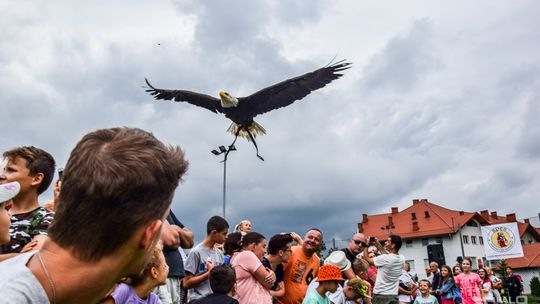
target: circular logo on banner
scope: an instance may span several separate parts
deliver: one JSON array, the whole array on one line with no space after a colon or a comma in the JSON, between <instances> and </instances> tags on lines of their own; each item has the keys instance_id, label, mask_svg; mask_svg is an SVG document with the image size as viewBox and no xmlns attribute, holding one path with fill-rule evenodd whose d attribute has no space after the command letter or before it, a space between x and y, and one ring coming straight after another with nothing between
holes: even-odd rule
<instances>
[{"instance_id":1,"label":"circular logo on banner","mask_svg":"<svg viewBox=\"0 0 540 304\"><path fill-rule=\"evenodd\" d=\"M515 240L515 236L512 230L505 227L497 227L492 229L488 233L488 243L491 248L496 251L501 253L505 252L509 250L513 247Z\"/></svg>"}]
</instances>

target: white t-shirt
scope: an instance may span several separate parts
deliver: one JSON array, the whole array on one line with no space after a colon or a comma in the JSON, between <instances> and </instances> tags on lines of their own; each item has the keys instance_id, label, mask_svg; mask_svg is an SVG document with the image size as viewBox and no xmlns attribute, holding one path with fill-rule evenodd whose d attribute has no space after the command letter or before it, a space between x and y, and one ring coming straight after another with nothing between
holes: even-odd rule
<instances>
[{"instance_id":1,"label":"white t-shirt","mask_svg":"<svg viewBox=\"0 0 540 304\"><path fill-rule=\"evenodd\" d=\"M402 273L399 279L399 282L404 284L406 286L410 286L410 285L413 281L411 274L407 272L404 270L402 270ZM399 301L402 302L411 302L411 295L399 294ZM399 292L399 287L398 290Z\"/></svg>"},{"instance_id":2,"label":"white t-shirt","mask_svg":"<svg viewBox=\"0 0 540 304\"><path fill-rule=\"evenodd\" d=\"M34 251L22 254L4 261L0 263L0 298L3 303L26 303L30 304L35 303L50 303L44 289L37 279L26 265L28 260L37 252Z\"/></svg>"},{"instance_id":3,"label":"white t-shirt","mask_svg":"<svg viewBox=\"0 0 540 304\"><path fill-rule=\"evenodd\" d=\"M391 253L387 254L383 254L373 258L375 266L377 267L377 275L373 293L383 295L398 295L399 287L399 278L400 278L405 260L404 256Z\"/></svg>"}]
</instances>

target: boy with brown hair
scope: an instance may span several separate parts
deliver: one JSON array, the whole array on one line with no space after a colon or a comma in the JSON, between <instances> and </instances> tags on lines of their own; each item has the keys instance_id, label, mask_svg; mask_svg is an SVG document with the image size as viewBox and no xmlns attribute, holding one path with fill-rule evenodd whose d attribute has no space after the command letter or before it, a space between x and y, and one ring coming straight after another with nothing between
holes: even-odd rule
<instances>
[{"instance_id":1,"label":"boy with brown hair","mask_svg":"<svg viewBox=\"0 0 540 304\"><path fill-rule=\"evenodd\" d=\"M9 243L0 247L0 261L16 256L19 253L37 249L41 247L46 236L48 227L53 219L54 213L48 211L39 204L38 197L40 194L47 190L53 179L55 170L55 162L52 156L47 152L33 146L23 146L4 152L3 156L7 163L0 176L0 184L16 181L20 183L20 190L18 195L13 198L13 205L11 209L12 216L10 230L11 239Z\"/></svg>"},{"instance_id":2,"label":"boy with brown hair","mask_svg":"<svg viewBox=\"0 0 540 304\"><path fill-rule=\"evenodd\" d=\"M49 228L49 237L38 252L29 252L0 263L0 298L7 303L96 303L106 295L114 285L124 277L138 275L147 264L160 237L162 224L169 211L175 190L188 165L183 152L179 147L166 145L144 130L131 128L112 128L94 131L84 136L71 153L64 171L60 200L53 223Z\"/></svg>"},{"instance_id":3,"label":"boy with brown hair","mask_svg":"<svg viewBox=\"0 0 540 304\"><path fill-rule=\"evenodd\" d=\"M188 289L188 303L212 293L211 287L208 280L210 271L216 266L224 264L224 255L222 251L216 248L216 245L220 245L224 243L226 239L229 226L228 222L223 218L219 216L212 216L207 223L207 234L203 242L192 248L185 262L185 276L183 282L184 288Z\"/></svg>"}]
</instances>

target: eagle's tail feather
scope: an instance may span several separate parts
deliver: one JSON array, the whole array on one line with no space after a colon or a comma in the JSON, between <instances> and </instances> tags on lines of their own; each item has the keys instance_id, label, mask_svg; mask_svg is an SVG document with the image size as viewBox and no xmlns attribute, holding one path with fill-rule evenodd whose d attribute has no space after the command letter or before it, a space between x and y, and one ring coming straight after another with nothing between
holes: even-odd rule
<instances>
[{"instance_id":1,"label":"eagle's tail feather","mask_svg":"<svg viewBox=\"0 0 540 304\"><path fill-rule=\"evenodd\" d=\"M238 128L240 128L240 126L234 122L233 121L227 130L227 131L234 135L238 133L238 136L244 138L249 141L251 141L251 140L247 131L245 127L241 127L240 131L238 132ZM262 135L266 134L266 130L259 124L257 122L253 121L247 128L251 134L252 134L254 138L258 135Z\"/></svg>"}]
</instances>

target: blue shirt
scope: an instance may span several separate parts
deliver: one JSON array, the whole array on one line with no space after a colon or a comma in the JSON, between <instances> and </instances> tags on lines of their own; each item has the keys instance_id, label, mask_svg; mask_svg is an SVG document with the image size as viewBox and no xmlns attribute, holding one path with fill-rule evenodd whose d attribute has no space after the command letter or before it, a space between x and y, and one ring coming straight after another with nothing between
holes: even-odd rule
<instances>
[{"instance_id":1,"label":"blue shirt","mask_svg":"<svg viewBox=\"0 0 540 304\"><path fill-rule=\"evenodd\" d=\"M184 265L183 260L178 248L170 249L164 248L163 253L165 257L166 262L169 267L169 271L168 278L178 277L179 278L183 278L185 275ZM171 209L169 215L166 220L172 225L176 225L182 228L186 227L176 218Z\"/></svg>"},{"instance_id":2,"label":"blue shirt","mask_svg":"<svg viewBox=\"0 0 540 304\"><path fill-rule=\"evenodd\" d=\"M420 295L416 297L413 304L438 304L438 300L432 295L429 295L429 297L425 298L421 295Z\"/></svg>"}]
</instances>

